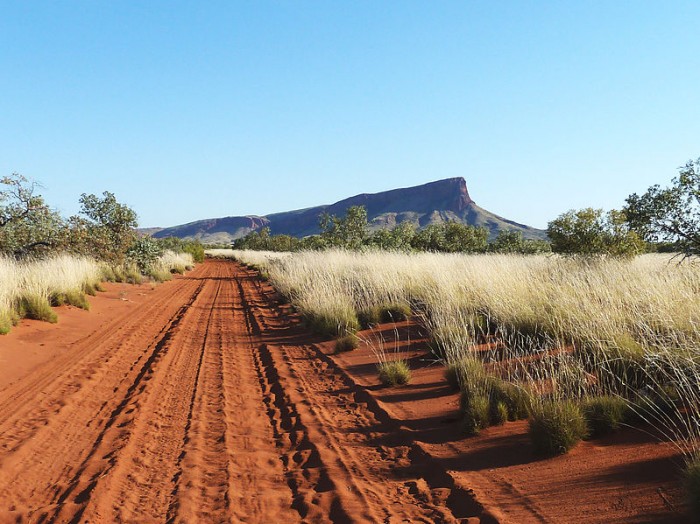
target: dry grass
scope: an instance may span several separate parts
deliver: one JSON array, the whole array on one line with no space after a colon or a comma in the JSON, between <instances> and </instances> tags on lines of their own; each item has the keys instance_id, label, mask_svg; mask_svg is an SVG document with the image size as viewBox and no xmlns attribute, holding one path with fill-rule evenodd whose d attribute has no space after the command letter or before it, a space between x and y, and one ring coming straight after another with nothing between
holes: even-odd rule
<instances>
[{"instance_id":1,"label":"dry grass","mask_svg":"<svg viewBox=\"0 0 700 524\"><path fill-rule=\"evenodd\" d=\"M418 313L433 338L436 357L450 364L476 354L502 380L525 385L546 402L581 402L603 395L623 397L640 418L651 422L689 455L696 451L700 439L700 272L696 263L679 264L666 255L647 255L628 261L609 259L586 261L549 256L417 254L377 252L362 253L335 251L287 254L227 251L219 256L231 256L265 270L278 290L288 297L306 315L321 315L339 324L382 304L406 305ZM496 341L488 351L475 351L486 341Z\"/></svg>"},{"instance_id":2,"label":"dry grass","mask_svg":"<svg viewBox=\"0 0 700 524\"><path fill-rule=\"evenodd\" d=\"M65 255L46 259L20 263L8 258L0 258L0 331L7 332L13 324L22 316L55 322L56 318L50 307L52 301L60 297L62 301L75 302L85 308L85 291L95 289L102 280L103 274L100 264L90 259Z\"/></svg>"}]
</instances>

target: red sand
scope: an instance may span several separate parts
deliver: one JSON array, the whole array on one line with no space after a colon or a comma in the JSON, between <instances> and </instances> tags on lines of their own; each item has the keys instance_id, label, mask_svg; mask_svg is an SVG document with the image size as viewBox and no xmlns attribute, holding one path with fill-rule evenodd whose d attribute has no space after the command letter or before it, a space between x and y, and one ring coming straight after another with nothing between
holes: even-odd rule
<instances>
[{"instance_id":1,"label":"red sand","mask_svg":"<svg viewBox=\"0 0 700 524\"><path fill-rule=\"evenodd\" d=\"M682 460L672 447L631 429L606 439L582 443L567 455L545 460L534 459L523 421L490 428L474 439L460 436L457 417L458 395L446 386L440 366L426 361L427 351L416 326L399 324L399 349L411 359L414 380L407 387L380 387L369 347L333 356L333 342L321 342L300 327L297 317L253 273L227 261L208 261L186 276L156 287L107 284L107 292L90 299L91 312L60 307L58 325L24 321L0 341L0 522L144 522L620 522L683 522L682 498L677 477ZM386 339L393 340L393 329L386 325Z\"/></svg>"}]
</instances>

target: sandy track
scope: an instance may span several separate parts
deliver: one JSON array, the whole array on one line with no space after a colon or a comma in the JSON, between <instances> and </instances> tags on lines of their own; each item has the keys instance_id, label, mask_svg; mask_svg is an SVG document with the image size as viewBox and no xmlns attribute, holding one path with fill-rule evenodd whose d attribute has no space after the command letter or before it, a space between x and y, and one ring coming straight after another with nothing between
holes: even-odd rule
<instances>
[{"instance_id":1,"label":"sandy track","mask_svg":"<svg viewBox=\"0 0 700 524\"><path fill-rule=\"evenodd\" d=\"M280 309L270 289L262 286L253 274L228 261L209 261L185 277L158 289L149 301L80 340L69 352L41 366L31 375L0 392L0 521L32 522L448 522L481 515L481 508L415 444L404 436L371 397L310 342L306 334Z\"/></svg>"}]
</instances>

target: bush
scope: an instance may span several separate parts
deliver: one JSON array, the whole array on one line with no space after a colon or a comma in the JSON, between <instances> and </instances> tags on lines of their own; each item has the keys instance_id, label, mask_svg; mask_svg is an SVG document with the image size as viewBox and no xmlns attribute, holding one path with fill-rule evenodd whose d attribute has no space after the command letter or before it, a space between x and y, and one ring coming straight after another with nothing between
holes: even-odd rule
<instances>
[{"instance_id":1,"label":"bush","mask_svg":"<svg viewBox=\"0 0 700 524\"><path fill-rule=\"evenodd\" d=\"M143 274L147 274L154 266L156 262L163 252L157 241L149 237L141 237L136 239L127 252L127 259L136 264L139 270Z\"/></svg>"},{"instance_id":2,"label":"bush","mask_svg":"<svg viewBox=\"0 0 700 524\"><path fill-rule=\"evenodd\" d=\"M52 306L59 306L68 304L85 310L90 310L90 305L85 295L79 291L67 291L69 292L57 293L52 293L50 302Z\"/></svg>"},{"instance_id":3,"label":"bush","mask_svg":"<svg viewBox=\"0 0 700 524\"><path fill-rule=\"evenodd\" d=\"M170 271L162 269L151 269L148 274L153 280L160 283L172 280L172 274Z\"/></svg>"},{"instance_id":4,"label":"bush","mask_svg":"<svg viewBox=\"0 0 700 524\"><path fill-rule=\"evenodd\" d=\"M335 347L335 352L342 352L349 351L355 349L359 346L359 340L357 336L353 334L349 334L336 340Z\"/></svg>"},{"instance_id":5,"label":"bush","mask_svg":"<svg viewBox=\"0 0 700 524\"><path fill-rule=\"evenodd\" d=\"M578 406L570 401L563 401L545 400L535 406L529 422L529 434L536 454L548 456L566 453L578 442L587 436L587 430L586 421Z\"/></svg>"},{"instance_id":6,"label":"bush","mask_svg":"<svg viewBox=\"0 0 700 524\"><path fill-rule=\"evenodd\" d=\"M481 393L474 393L467 391L463 391L460 400L460 409L462 417L462 429L466 434L471 436L476 435L483 429L489 426L490 418L490 405L488 396Z\"/></svg>"},{"instance_id":7,"label":"bush","mask_svg":"<svg viewBox=\"0 0 700 524\"><path fill-rule=\"evenodd\" d=\"M0 335L8 334L13 324L11 317L8 313L4 312L0 312Z\"/></svg>"},{"instance_id":8,"label":"bush","mask_svg":"<svg viewBox=\"0 0 700 524\"><path fill-rule=\"evenodd\" d=\"M602 396L589 399L582 404L581 409L586 419L590 433L589 438L599 437L617 430L627 419L630 411L626 400L620 397L608 396Z\"/></svg>"},{"instance_id":9,"label":"bush","mask_svg":"<svg viewBox=\"0 0 700 524\"><path fill-rule=\"evenodd\" d=\"M409 306L405 304L390 304L381 306L381 322L393 322L406 321L411 315L411 311Z\"/></svg>"},{"instance_id":10,"label":"bush","mask_svg":"<svg viewBox=\"0 0 700 524\"><path fill-rule=\"evenodd\" d=\"M473 357L468 356L456 361L449 363L445 370L445 377L448 383L455 389L461 388L469 384L480 383L484 382L486 376L484 371L483 362Z\"/></svg>"},{"instance_id":11,"label":"bush","mask_svg":"<svg viewBox=\"0 0 700 524\"><path fill-rule=\"evenodd\" d=\"M503 405L507 414L506 419L511 421L524 419L529 417L531 410L531 400L530 393L524 388L512 383L496 378L489 379L489 396L492 414L496 412L500 418L501 413L499 405Z\"/></svg>"},{"instance_id":12,"label":"bush","mask_svg":"<svg viewBox=\"0 0 700 524\"><path fill-rule=\"evenodd\" d=\"M20 316L27 318L44 321L52 323L56 323L58 319L56 314L51 308L49 301L46 297L39 295L26 295L21 298L19 306L20 312Z\"/></svg>"},{"instance_id":13,"label":"bush","mask_svg":"<svg viewBox=\"0 0 700 524\"><path fill-rule=\"evenodd\" d=\"M361 310L357 312L357 317L361 327L364 329L367 329L381 322L381 310L379 306L374 306Z\"/></svg>"},{"instance_id":14,"label":"bush","mask_svg":"<svg viewBox=\"0 0 700 524\"><path fill-rule=\"evenodd\" d=\"M696 522L700 520L700 452L696 452L695 456L688 463L684 472L686 495L691 511L691 517Z\"/></svg>"},{"instance_id":15,"label":"bush","mask_svg":"<svg viewBox=\"0 0 700 524\"><path fill-rule=\"evenodd\" d=\"M359 327L359 323L355 314L349 312L345 314L344 318L340 318L336 316L331 316L326 314L309 312L304 315L305 322L310 329L319 334L326 337L335 337L355 333Z\"/></svg>"},{"instance_id":16,"label":"bush","mask_svg":"<svg viewBox=\"0 0 700 524\"><path fill-rule=\"evenodd\" d=\"M384 362L377 365L380 381L386 385L400 385L409 384L411 377L411 372L407 363L403 360L394 360L396 361Z\"/></svg>"},{"instance_id":17,"label":"bush","mask_svg":"<svg viewBox=\"0 0 700 524\"><path fill-rule=\"evenodd\" d=\"M509 420L509 411L507 406L503 401L493 400L491 397L489 400L489 420L492 425L501 425Z\"/></svg>"}]
</instances>

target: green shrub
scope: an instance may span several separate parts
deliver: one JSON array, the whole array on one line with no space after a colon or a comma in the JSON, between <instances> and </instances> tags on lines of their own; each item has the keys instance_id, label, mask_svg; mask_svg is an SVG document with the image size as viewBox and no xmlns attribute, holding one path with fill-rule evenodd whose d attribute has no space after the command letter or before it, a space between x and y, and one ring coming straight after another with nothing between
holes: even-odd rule
<instances>
[{"instance_id":1,"label":"green shrub","mask_svg":"<svg viewBox=\"0 0 700 524\"><path fill-rule=\"evenodd\" d=\"M533 406L533 411L529 423L529 434L536 454L548 456L565 453L570 450L573 446L587 435L586 421L578 405L570 401L563 401L545 400Z\"/></svg>"},{"instance_id":2,"label":"green shrub","mask_svg":"<svg viewBox=\"0 0 700 524\"><path fill-rule=\"evenodd\" d=\"M160 283L172 280L172 274L170 271L164 270L151 269L148 274L153 280Z\"/></svg>"},{"instance_id":3,"label":"green shrub","mask_svg":"<svg viewBox=\"0 0 700 524\"><path fill-rule=\"evenodd\" d=\"M163 251L157 240L150 237L138 237L133 243L126 254L128 260L136 265L141 274L147 274L154 266L159 257L162 255Z\"/></svg>"},{"instance_id":4,"label":"green shrub","mask_svg":"<svg viewBox=\"0 0 700 524\"><path fill-rule=\"evenodd\" d=\"M373 306L357 311L357 317L359 322L362 329L367 329L380 323L381 321L381 310L379 306Z\"/></svg>"},{"instance_id":5,"label":"green shrub","mask_svg":"<svg viewBox=\"0 0 700 524\"><path fill-rule=\"evenodd\" d=\"M507 405L502 401L497 401L490 398L489 401L489 420L491 425L501 425L508 421L509 417L509 411Z\"/></svg>"},{"instance_id":6,"label":"green shrub","mask_svg":"<svg viewBox=\"0 0 700 524\"><path fill-rule=\"evenodd\" d=\"M2 311L4 312L0 312L0 335L7 334L10 330L13 324L11 316L9 313Z\"/></svg>"},{"instance_id":7,"label":"green shrub","mask_svg":"<svg viewBox=\"0 0 700 524\"><path fill-rule=\"evenodd\" d=\"M381 306L380 316L382 322L398 322L407 320L411 315L410 307L406 304L389 304Z\"/></svg>"},{"instance_id":8,"label":"green shrub","mask_svg":"<svg viewBox=\"0 0 700 524\"><path fill-rule=\"evenodd\" d=\"M136 265L132 264L126 264L123 269L123 281L132 284L141 284L143 281L143 276Z\"/></svg>"},{"instance_id":9,"label":"green shrub","mask_svg":"<svg viewBox=\"0 0 700 524\"><path fill-rule=\"evenodd\" d=\"M50 302L52 306L59 306L68 304L85 310L90 310L90 305L85 295L79 291L70 291L63 293L54 293L51 295Z\"/></svg>"},{"instance_id":10,"label":"green shrub","mask_svg":"<svg viewBox=\"0 0 700 524\"><path fill-rule=\"evenodd\" d=\"M359 340L357 336L353 334L351 334L338 338L335 343L335 352L342 352L349 351L355 349L359 346Z\"/></svg>"},{"instance_id":11,"label":"green shrub","mask_svg":"<svg viewBox=\"0 0 700 524\"><path fill-rule=\"evenodd\" d=\"M344 317L334 316L312 312L308 312L304 314L305 323L308 327L315 332L325 337L336 337L345 335L355 333L359 327L359 323L354 312L345 312Z\"/></svg>"},{"instance_id":12,"label":"green shrub","mask_svg":"<svg viewBox=\"0 0 700 524\"><path fill-rule=\"evenodd\" d=\"M46 297L39 295L26 295L20 299L20 306L21 315L27 318L44 321L52 323L56 323L58 319L57 315L51 308L50 302Z\"/></svg>"},{"instance_id":13,"label":"green shrub","mask_svg":"<svg viewBox=\"0 0 700 524\"><path fill-rule=\"evenodd\" d=\"M700 521L700 452L696 452L695 456L689 461L684 472L684 481L687 499L690 507L691 517L695 523L696 522Z\"/></svg>"},{"instance_id":14,"label":"green shrub","mask_svg":"<svg viewBox=\"0 0 700 524\"><path fill-rule=\"evenodd\" d=\"M601 396L588 399L582 404L581 409L587 422L590 433L589 438L595 438L616 431L627 420L630 409L626 400L620 397L608 396Z\"/></svg>"},{"instance_id":15,"label":"green shrub","mask_svg":"<svg viewBox=\"0 0 700 524\"><path fill-rule=\"evenodd\" d=\"M445 377L448 383L455 389L462 388L468 384L483 383L486 376L482 361L470 356L468 356L448 364L445 370Z\"/></svg>"},{"instance_id":16,"label":"green shrub","mask_svg":"<svg viewBox=\"0 0 700 524\"><path fill-rule=\"evenodd\" d=\"M476 435L483 429L489 426L490 418L490 405L488 396L482 393L474 393L467 391L463 391L460 400L460 410L462 418L462 429L464 433L471 436Z\"/></svg>"},{"instance_id":17,"label":"green shrub","mask_svg":"<svg viewBox=\"0 0 700 524\"><path fill-rule=\"evenodd\" d=\"M380 381L386 385L400 385L409 384L411 377L411 372L405 360L396 360L395 361L383 362L377 365Z\"/></svg>"},{"instance_id":18,"label":"green shrub","mask_svg":"<svg viewBox=\"0 0 700 524\"><path fill-rule=\"evenodd\" d=\"M531 398L530 394L527 390L520 386L494 377L489 380L488 386L490 402L492 406L492 412L501 408L496 407L501 404L506 407L507 419L512 421L524 419L529 417L531 410Z\"/></svg>"}]
</instances>

